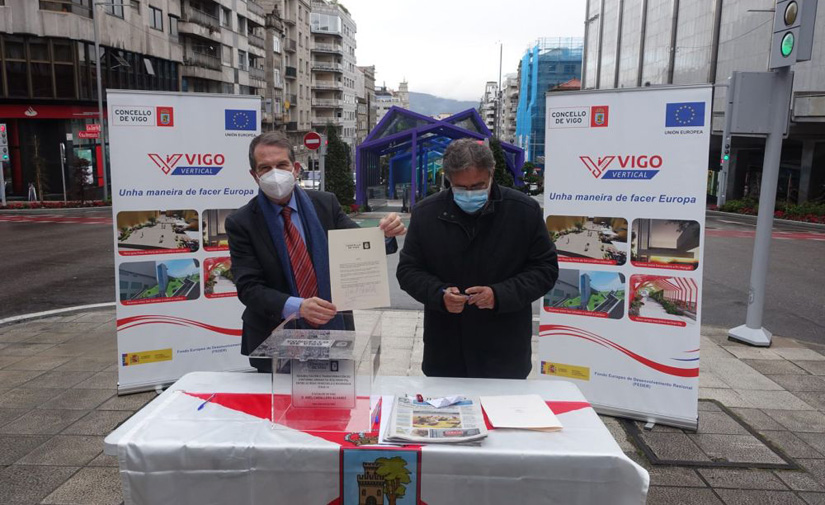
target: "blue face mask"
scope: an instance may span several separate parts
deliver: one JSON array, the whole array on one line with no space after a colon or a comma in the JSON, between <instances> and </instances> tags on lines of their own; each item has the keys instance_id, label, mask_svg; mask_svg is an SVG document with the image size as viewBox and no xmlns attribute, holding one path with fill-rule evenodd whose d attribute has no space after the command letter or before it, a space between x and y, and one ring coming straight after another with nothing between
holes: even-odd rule
<instances>
[{"instance_id":1,"label":"blue face mask","mask_svg":"<svg viewBox=\"0 0 825 505\"><path fill-rule=\"evenodd\" d=\"M454 201L465 213L474 214L483 208L488 199L488 189L472 190L459 189L454 187L452 188Z\"/></svg>"}]
</instances>

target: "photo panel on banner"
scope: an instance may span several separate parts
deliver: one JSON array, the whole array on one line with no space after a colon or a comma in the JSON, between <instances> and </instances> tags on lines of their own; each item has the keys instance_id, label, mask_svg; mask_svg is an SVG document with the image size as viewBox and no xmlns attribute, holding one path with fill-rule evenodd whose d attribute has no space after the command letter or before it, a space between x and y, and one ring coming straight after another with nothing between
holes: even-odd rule
<instances>
[{"instance_id":1,"label":"photo panel on banner","mask_svg":"<svg viewBox=\"0 0 825 505\"><path fill-rule=\"evenodd\" d=\"M695 427L698 421L698 389L702 276L708 153L711 124L712 90L709 86L671 87L548 93L545 148L545 216L547 229L558 250L560 271L556 286L542 299L538 366L540 377L573 381L600 412L686 427Z\"/></svg>"},{"instance_id":2,"label":"photo panel on banner","mask_svg":"<svg viewBox=\"0 0 825 505\"><path fill-rule=\"evenodd\" d=\"M225 218L256 195L258 187L249 173L248 149L250 141L260 133L260 100L253 97L199 94L159 93L111 90L107 92L113 201L119 367L119 392L138 391L173 382L190 371L248 370L249 362L240 352L243 305L239 302L232 274Z\"/></svg>"}]
</instances>

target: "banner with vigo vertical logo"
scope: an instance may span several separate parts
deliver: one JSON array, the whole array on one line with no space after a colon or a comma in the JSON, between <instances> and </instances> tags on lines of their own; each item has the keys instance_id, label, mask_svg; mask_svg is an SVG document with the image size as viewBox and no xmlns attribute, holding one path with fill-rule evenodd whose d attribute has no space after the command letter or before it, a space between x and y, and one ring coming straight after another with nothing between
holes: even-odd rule
<instances>
[{"instance_id":1,"label":"banner with vigo vertical logo","mask_svg":"<svg viewBox=\"0 0 825 505\"><path fill-rule=\"evenodd\" d=\"M142 92L111 90L107 94L113 204L119 380L119 391L135 391L173 382L188 372L248 369L248 361L240 353L242 307L236 296L224 222L229 213L247 203L257 193L257 186L249 174L248 145L260 131L260 99L240 96Z\"/></svg>"},{"instance_id":2,"label":"banner with vigo vertical logo","mask_svg":"<svg viewBox=\"0 0 825 505\"><path fill-rule=\"evenodd\" d=\"M559 252L560 274L557 284L543 299L540 318L539 373L542 378L573 381L600 412L685 427L695 427L698 420L699 355L706 188L713 90L709 85L574 92L552 92L547 94L546 155L544 208L547 228Z\"/></svg>"}]
</instances>

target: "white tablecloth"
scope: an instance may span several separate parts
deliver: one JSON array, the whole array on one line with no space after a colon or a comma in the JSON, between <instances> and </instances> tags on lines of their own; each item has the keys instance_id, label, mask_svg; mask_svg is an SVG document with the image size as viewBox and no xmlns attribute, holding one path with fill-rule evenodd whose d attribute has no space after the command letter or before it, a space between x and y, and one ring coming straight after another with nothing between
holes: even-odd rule
<instances>
[{"instance_id":1,"label":"white tablecloth","mask_svg":"<svg viewBox=\"0 0 825 505\"><path fill-rule=\"evenodd\" d=\"M554 381L482 380L415 377L382 377L377 386L381 394L423 393L429 395L465 394L474 395L539 393L557 411L564 430L553 433L493 429L480 446L458 445L412 447L404 450L360 448L332 437L288 429L276 430L253 410L211 401L202 411L196 408L204 401L193 393L243 393L259 400L271 390L268 374L197 372L185 376L106 438L106 453L118 456L125 504L304 504L313 505L390 503L373 463L380 458L402 458L408 479L401 479L403 497L396 496L396 505L482 504L644 504L650 479L646 471L626 457L574 384Z\"/></svg>"}]
</instances>

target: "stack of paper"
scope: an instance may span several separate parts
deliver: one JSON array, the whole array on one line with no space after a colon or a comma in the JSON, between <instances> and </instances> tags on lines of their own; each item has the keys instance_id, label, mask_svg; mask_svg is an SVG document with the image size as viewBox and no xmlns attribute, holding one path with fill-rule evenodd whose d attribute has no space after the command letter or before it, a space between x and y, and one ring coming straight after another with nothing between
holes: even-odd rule
<instances>
[{"instance_id":1,"label":"stack of paper","mask_svg":"<svg viewBox=\"0 0 825 505\"><path fill-rule=\"evenodd\" d=\"M527 395L483 396L480 399L484 410L491 424L496 428L507 428L543 431L558 431L562 429L562 425L543 399L538 394Z\"/></svg>"}]
</instances>

